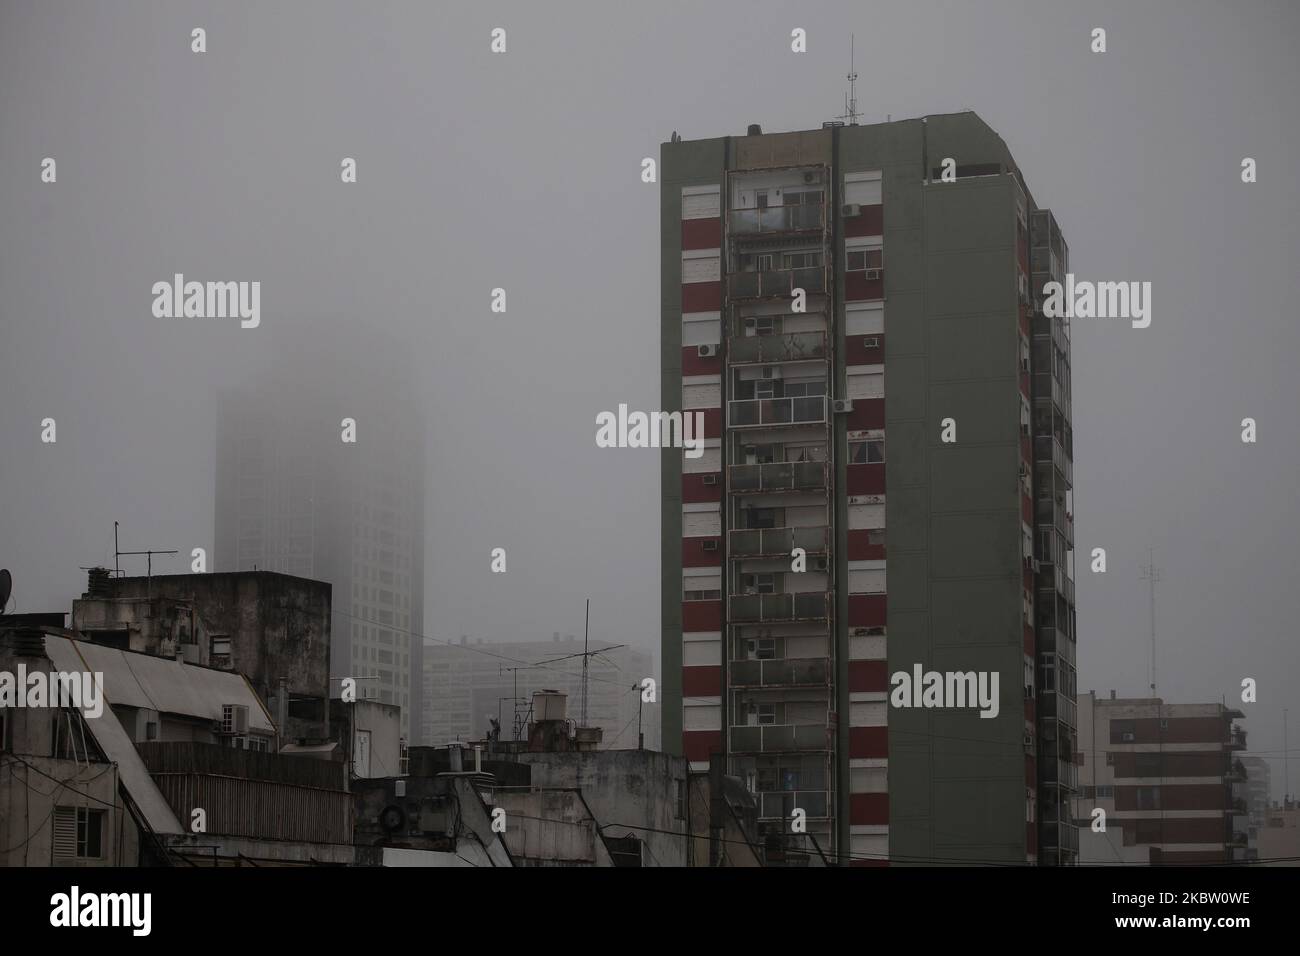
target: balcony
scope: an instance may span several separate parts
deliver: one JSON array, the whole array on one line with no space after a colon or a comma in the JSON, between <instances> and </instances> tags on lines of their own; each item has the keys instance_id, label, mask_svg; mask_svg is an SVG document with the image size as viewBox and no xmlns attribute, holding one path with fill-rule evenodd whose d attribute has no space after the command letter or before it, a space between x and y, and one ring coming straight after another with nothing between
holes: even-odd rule
<instances>
[{"instance_id":1,"label":"balcony","mask_svg":"<svg viewBox=\"0 0 1300 956\"><path fill-rule=\"evenodd\" d=\"M1072 485L1072 462L1059 439L1053 435L1035 435L1034 442L1035 462L1044 462L1051 461L1057 469L1065 478L1068 484Z\"/></svg>"},{"instance_id":2,"label":"balcony","mask_svg":"<svg viewBox=\"0 0 1300 956\"><path fill-rule=\"evenodd\" d=\"M798 659L744 660L730 662L729 686L733 688L749 687L768 688L829 687L831 672L829 659L822 658Z\"/></svg>"},{"instance_id":3,"label":"balcony","mask_svg":"<svg viewBox=\"0 0 1300 956\"><path fill-rule=\"evenodd\" d=\"M1037 499L1035 505L1035 523L1040 526L1051 525L1063 536L1072 549L1074 542L1074 525L1072 516L1062 504L1053 502L1049 494L1048 496Z\"/></svg>"},{"instance_id":4,"label":"balcony","mask_svg":"<svg viewBox=\"0 0 1300 956\"><path fill-rule=\"evenodd\" d=\"M1077 729L1077 705L1075 701L1062 694L1050 691L1044 691L1037 696L1038 716L1043 719L1056 719L1072 729Z\"/></svg>"},{"instance_id":5,"label":"balcony","mask_svg":"<svg viewBox=\"0 0 1300 956\"><path fill-rule=\"evenodd\" d=\"M755 557L777 557L788 558L795 547L802 548L809 554L825 554L829 549L829 527L811 527L731 530L728 537L728 554L731 559Z\"/></svg>"},{"instance_id":6,"label":"balcony","mask_svg":"<svg viewBox=\"0 0 1300 956\"><path fill-rule=\"evenodd\" d=\"M785 594L732 595L729 599L729 623L753 623L807 621L823 621L827 619L829 604L828 595L824 593L811 593Z\"/></svg>"},{"instance_id":7,"label":"balcony","mask_svg":"<svg viewBox=\"0 0 1300 956\"><path fill-rule=\"evenodd\" d=\"M825 332L814 331L786 334L736 336L729 339L727 357L730 364L746 364L825 359L827 355L827 340Z\"/></svg>"},{"instance_id":8,"label":"balcony","mask_svg":"<svg viewBox=\"0 0 1300 956\"><path fill-rule=\"evenodd\" d=\"M1043 822L1040 827L1040 836L1041 840L1040 853L1049 848L1067 850L1077 852L1079 845L1078 828L1071 823L1051 822Z\"/></svg>"},{"instance_id":9,"label":"balcony","mask_svg":"<svg viewBox=\"0 0 1300 956\"><path fill-rule=\"evenodd\" d=\"M728 427L766 427L801 424L824 424L827 418L827 401L825 396L793 396L780 398L731 400L728 404Z\"/></svg>"},{"instance_id":10,"label":"balcony","mask_svg":"<svg viewBox=\"0 0 1300 956\"><path fill-rule=\"evenodd\" d=\"M728 235L734 238L762 238L808 232L821 232L825 227L825 203L809 203L796 205L733 209L728 212Z\"/></svg>"},{"instance_id":11,"label":"balcony","mask_svg":"<svg viewBox=\"0 0 1300 956\"><path fill-rule=\"evenodd\" d=\"M826 791L803 790L805 791L785 791L763 792L755 794L759 809L759 820L789 820L795 808L804 810L808 819L825 819L829 817L830 803L830 794Z\"/></svg>"},{"instance_id":12,"label":"balcony","mask_svg":"<svg viewBox=\"0 0 1300 956\"><path fill-rule=\"evenodd\" d=\"M726 275L726 293L729 299L789 298L795 288L801 288L809 295L826 293L828 284L826 267L822 266L796 269L733 273Z\"/></svg>"},{"instance_id":13,"label":"balcony","mask_svg":"<svg viewBox=\"0 0 1300 956\"><path fill-rule=\"evenodd\" d=\"M1228 745L1229 749L1240 750L1246 749L1246 730L1234 726L1231 728Z\"/></svg>"},{"instance_id":14,"label":"balcony","mask_svg":"<svg viewBox=\"0 0 1300 956\"><path fill-rule=\"evenodd\" d=\"M772 492L814 490L825 490L827 486L827 466L825 462L786 462L782 463L751 464L730 466L728 473L728 491L733 492Z\"/></svg>"},{"instance_id":15,"label":"balcony","mask_svg":"<svg viewBox=\"0 0 1300 956\"><path fill-rule=\"evenodd\" d=\"M1073 584L1064 565L1043 561L1040 565L1040 573L1037 584L1040 589L1049 589L1053 588L1072 605L1075 601Z\"/></svg>"},{"instance_id":16,"label":"balcony","mask_svg":"<svg viewBox=\"0 0 1300 956\"><path fill-rule=\"evenodd\" d=\"M754 753L774 753L798 751L809 752L819 752L828 750L828 727L823 724L789 725L768 724L770 725L734 726L730 728L730 744L729 749L732 754Z\"/></svg>"}]
</instances>

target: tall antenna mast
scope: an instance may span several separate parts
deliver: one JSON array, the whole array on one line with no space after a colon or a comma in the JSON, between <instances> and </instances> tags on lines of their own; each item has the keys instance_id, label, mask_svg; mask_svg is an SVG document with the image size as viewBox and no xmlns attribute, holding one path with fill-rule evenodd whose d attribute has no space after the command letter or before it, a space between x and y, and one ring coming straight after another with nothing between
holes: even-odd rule
<instances>
[{"instance_id":1,"label":"tall antenna mast","mask_svg":"<svg viewBox=\"0 0 1300 956\"><path fill-rule=\"evenodd\" d=\"M590 657L588 651L589 616L590 598L586 602L586 607L584 629L584 644L581 695L581 726L586 728L587 724L588 696L589 666Z\"/></svg>"},{"instance_id":2,"label":"tall antenna mast","mask_svg":"<svg viewBox=\"0 0 1300 956\"><path fill-rule=\"evenodd\" d=\"M857 125L858 116L856 94L856 84L857 74L855 70L855 36L851 33L851 61L850 70L846 77L849 82L849 90L845 95L845 113L839 118L846 119L849 125Z\"/></svg>"},{"instance_id":3,"label":"tall antenna mast","mask_svg":"<svg viewBox=\"0 0 1300 956\"><path fill-rule=\"evenodd\" d=\"M1150 685L1152 696L1156 696L1156 635L1155 612L1155 584L1162 580L1161 570L1155 567L1153 549L1149 548L1149 563L1142 568L1141 577L1150 582L1150 621L1151 645Z\"/></svg>"}]
</instances>

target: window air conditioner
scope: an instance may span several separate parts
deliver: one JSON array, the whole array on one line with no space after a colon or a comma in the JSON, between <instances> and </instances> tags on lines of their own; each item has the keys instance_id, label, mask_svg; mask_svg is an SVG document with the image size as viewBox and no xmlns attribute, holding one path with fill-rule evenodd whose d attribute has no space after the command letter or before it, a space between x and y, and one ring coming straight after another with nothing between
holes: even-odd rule
<instances>
[{"instance_id":1,"label":"window air conditioner","mask_svg":"<svg viewBox=\"0 0 1300 956\"><path fill-rule=\"evenodd\" d=\"M865 277L868 281L881 279L882 271L881 269L867 269L865 273Z\"/></svg>"},{"instance_id":2,"label":"window air conditioner","mask_svg":"<svg viewBox=\"0 0 1300 956\"><path fill-rule=\"evenodd\" d=\"M243 735L248 733L248 705L236 704L222 704L221 733L227 735Z\"/></svg>"},{"instance_id":3,"label":"window air conditioner","mask_svg":"<svg viewBox=\"0 0 1300 956\"><path fill-rule=\"evenodd\" d=\"M868 336L863 339L863 346L870 349L879 348L879 338L874 336Z\"/></svg>"},{"instance_id":4,"label":"window air conditioner","mask_svg":"<svg viewBox=\"0 0 1300 956\"><path fill-rule=\"evenodd\" d=\"M702 480L702 484L706 486L717 486L720 477L716 474L705 474Z\"/></svg>"}]
</instances>

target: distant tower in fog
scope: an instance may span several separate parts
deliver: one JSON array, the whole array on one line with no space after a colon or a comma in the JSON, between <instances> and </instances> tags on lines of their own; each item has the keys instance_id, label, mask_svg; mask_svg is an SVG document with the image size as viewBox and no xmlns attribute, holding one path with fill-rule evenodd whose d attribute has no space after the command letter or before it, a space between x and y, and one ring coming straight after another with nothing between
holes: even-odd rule
<instances>
[{"instance_id":1,"label":"distant tower in fog","mask_svg":"<svg viewBox=\"0 0 1300 956\"><path fill-rule=\"evenodd\" d=\"M409 378L402 377L399 362L385 361L374 348L312 354L308 346L244 387L223 393L218 403L215 530L215 571L266 569L329 582L332 586L331 678L372 678L358 682L359 695L401 706L402 733L412 742L411 729L421 727L423 599L425 431ZM356 443L342 441L344 418L356 420Z\"/></svg>"}]
</instances>

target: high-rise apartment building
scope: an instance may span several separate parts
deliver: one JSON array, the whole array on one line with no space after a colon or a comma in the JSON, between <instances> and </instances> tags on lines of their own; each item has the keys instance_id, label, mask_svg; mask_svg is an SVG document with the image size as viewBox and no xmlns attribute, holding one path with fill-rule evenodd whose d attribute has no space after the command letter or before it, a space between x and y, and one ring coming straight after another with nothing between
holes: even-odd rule
<instances>
[{"instance_id":1,"label":"high-rise apartment building","mask_svg":"<svg viewBox=\"0 0 1300 956\"><path fill-rule=\"evenodd\" d=\"M1130 699L1098 698L1091 692L1079 698L1079 791L1074 801L1074 813L1080 827L1081 859L1084 863L1169 865L1244 862L1249 856L1250 803L1247 769L1238 755L1246 748L1246 732L1232 722L1244 713L1220 704L1169 704L1158 698ZM1105 831L1092 829L1098 808L1104 812Z\"/></svg>"},{"instance_id":2,"label":"high-rise apartment building","mask_svg":"<svg viewBox=\"0 0 1300 956\"><path fill-rule=\"evenodd\" d=\"M567 714L576 721L582 721L582 638L555 634L547 641L487 643L462 638L461 644L424 642L424 739L434 746L459 740L482 740L489 732L491 718L500 722L501 739L528 738L527 723L536 717L529 713L533 693L547 688L567 694ZM659 703L645 702L636 687L647 677L654 677L650 655L626 646L610 648L608 642L591 642L588 672L586 726L602 728L601 749L637 749L639 723L646 750L659 750Z\"/></svg>"},{"instance_id":3,"label":"high-rise apartment building","mask_svg":"<svg viewBox=\"0 0 1300 956\"><path fill-rule=\"evenodd\" d=\"M402 733L412 744L421 727L423 626L425 459L424 423L398 363L383 362L378 351L349 350L329 355L305 345L249 387L222 395L218 408L215 550L215 570L270 570L328 582L332 585L333 626L330 665L333 694L338 695L341 677L357 678L357 695L400 706ZM344 441L344 419L355 422L355 442Z\"/></svg>"},{"instance_id":4,"label":"high-rise apartment building","mask_svg":"<svg viewBox=\"0 0 1300 956\"><path fill-rule=\"evenodd\" d=\"M1008 147L977 115L968 112L866 126L826 124L820 129L666 143L661 158L662 409L702 413L707 447L700 458L667 449L662 460L662 631L664 745L702 771L716 751L756 795L771 858L860 864L1073 862L1078 848L1069 799L1075 782L1074 642L1069 331L1062 321L1041 315L1044 282L1064 279L1069 255L1052 214L1036 205ZM892 704L893 674L999 676L996 708ZM800 809L807 833L791 832Z\"/></svg>"}]
</instances>

